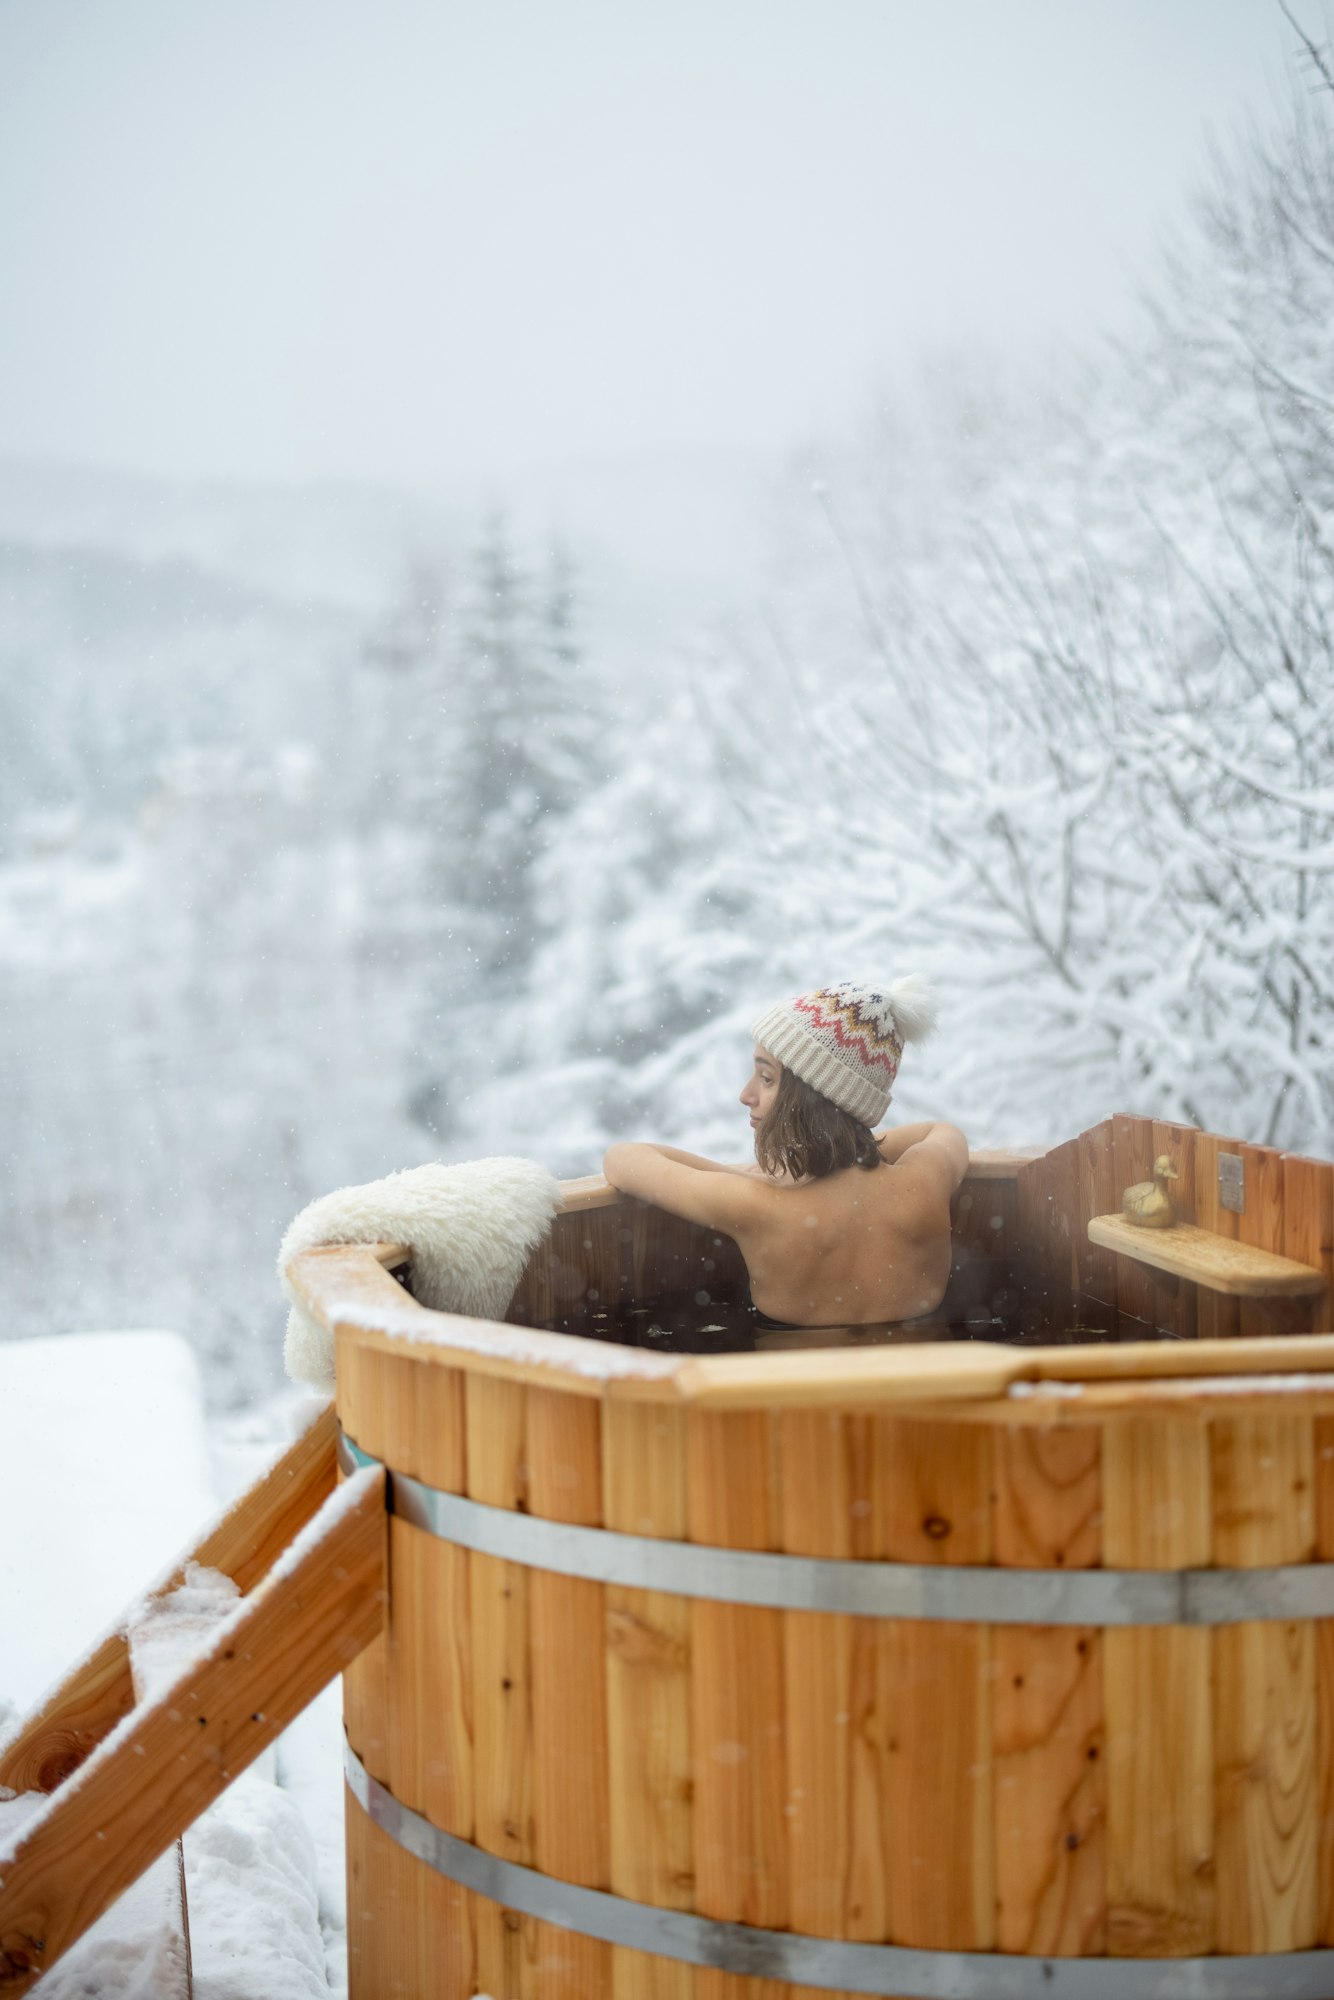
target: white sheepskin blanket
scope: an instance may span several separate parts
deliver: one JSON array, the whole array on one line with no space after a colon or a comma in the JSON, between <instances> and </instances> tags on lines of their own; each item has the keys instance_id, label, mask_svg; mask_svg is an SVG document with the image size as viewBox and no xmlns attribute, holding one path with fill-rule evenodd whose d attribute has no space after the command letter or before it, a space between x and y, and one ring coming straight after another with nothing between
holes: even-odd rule
<instances>
[{"instance_id":1,"label":"white sheepskin blanket","mask_svg":"<svg viewBox=\"0 0 1334 2000\"><path fill-rule=\"evenodd\" d=\"M503 1317L530 1253L547 1237L553 1216L563 1204L559 1183L540 1165L520 1158L495 1157L454 1165L431 1164L401 1171L367 1184L333 1191L313 1201L295 1217L284 1236L278 1258L279 1280L291 1304L284 1349L285 1369L292 1378L328 1392L334 1387L334 1335L304 1310L286 1276L288 1263L299 1253L321 1245L366 1242L400 1243L412 1251L412 1295L426 1307L489 1319Z\"/></svg>"}]
</instances>

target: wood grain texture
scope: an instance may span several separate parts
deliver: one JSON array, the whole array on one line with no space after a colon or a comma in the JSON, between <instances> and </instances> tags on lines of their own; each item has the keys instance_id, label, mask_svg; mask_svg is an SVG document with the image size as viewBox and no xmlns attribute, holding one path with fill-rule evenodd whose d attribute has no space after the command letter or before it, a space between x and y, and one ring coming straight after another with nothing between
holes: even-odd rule
<instances>
[{"instance_id":1,"label":"wood grain texture","mask_svg":"<svg viewBox=\"0 0 1334 2000\"><path fill-rule=\"evenodd\" d=\"M428 1310L415 1302L389 1274L374 1244L321 1247L301 1254L289 1265L288 1277L312 1316L335 1329L336 1365L340 1378L348 1365L348 1349L369 1348L400 1357L407 1347L419 1365L463 1368L468 1374L562 1389L594 1399L603 1393L603 1375L591 1361L589 1343L572 1334L549 1333L537 1344L519 1327ZM671 1396L675 1367L672 1358L642 1354L635 1357L633 1371L640 1394Z\"/></svg>"},{"instance_id":2,"label":"wood grain texture","mask_svg":"<svg viewBox=\"0 0 1334 2000\"><path fill-rule=\"evenodd\" d=\"M612 1307L619 1303L621 1291L621 1231L626 1220L622 1198L609 1205L584 1206L556 1215L548 1239L532 1251L505 1315L506 1323L537 1325L591 1304Z\"/></svg>"},{"instance_id":3,"label":"wood grain texture","mask_svg":"<svg viewBox=\"0 0 1334 2000\"><path fill-rule=\"evenodd\" d=\"M1334 1414L1334 1381L1325 1373L1316 1384L1295 1374L1248 1375L1242 1372L1234 1376L1185 1376L1175 1379L1093 1381L1083 1387L1077 1399L1049 1384L1038 1384L1020 1400L972 1405L961 1413L959 1420L1013 1427L1102 1423L1115 1416L1164 1415L1195 1423L1232 1414L1256 1414L1280 1408L1299 1408L1309 1414Z\"/></svg>"},{"instance_id":4,"label":"wood grain texture","mask_svg":"<svg viewBox=\"0 0 1334 2000\"><path fill-rule=\"evenodd\" d=\"M1221 1626L1214 1631L1218 1947L1231 1952L1293 1951L1315 1943L1319 1921L1315 1628L1310 1622ZM1256 1416L1213 1424L1214 1552L1218 1564L1239 1567L1309 1561L1315 1544L1313 1428L1311 1418Z\"/></svg>"},{"instance_id":5,"label":"wood grain texture","mask_svg":"<svg viewBox=\"0 0 1334 2000\"><path fill-rule=\"evenodd\" d=\"M470 1613L473 1642L474 1731L473 1744L475 1841L489 1851L527 1866L535 1866L529 1572L525 1567L474 1553L470 1556ZM522 1384L472 1372L466 1382L466 1443L469 1495L492 1506L527 1510L526 1392ZM490 1994L524 1996L531 1992L535 1931L532 1921L479 1898L474 1911L479 1989Z\"/></svg>"},{"instance_id":6,"label":"wood grain texture","mask_svg":"<svg viewBox=\"0 0 1334 2000\"><path fill-rule=\"evenodd\" d=\"M153 1700L141 1703L84 1762L76 1785L63 1787L19 1833L0 1884L0 1995L21 1995L279 1734L380 1628L384 1614L387 1569L384 1474L365 1475L351 1500L330 1499L328 1523L312 1522L308 1538L259 1584L202 1657Z\"/></svg>"},{"instance_id":7,"label":"wood grain texture","mask_svg":"<svg viewBox=\"0 0 1334 2000\"><path fill-rule=\"evenodd\" d=\"M785 1718L782 1613L697 1599L691 1605L692 1708L691 1731L694 1773L696 1908L700 1914L771 1928L787 1927L789 1882L785 1810L788 1798L784 1742ZM726 1546L770 1550L780 1545L781 1516L768 1416L691 1411L687 1418L687 1490L690 1539Z\"/></svg>"},{"instance_id":8,"label":"wood grain texture","mask_svg":"<svg viewBox=\"0 0 1334 2000\"><path fill-rule=\"evenodd\" d=\"M1195 1128L1164 1121L1154 1121L1152 1128L1152 1146L1154 1159L1165 1154L1173 1161L1178 1177L1171 1190L1178 1221L1193 1225L1195 1218ZM1198 1334L1195 1282L1188 1278L1163 1272L1154 1272L1152 1276L1155 1298L1155 1324L1178 1340L1193 1339Z\"/></svg>"},{"instance_id":9,"label":"wood grain texture","mask_svg":"<svg viewBox=\"0 0 1334 2000\"><path fill-rule=\"evenodd\" d=\"M1118 1380L1150 1387L1157 1378L1231 1376L1249 1373L1281 1379L1288 1372L1304 1375L1334 1373L1334 1339L1327 1335L1294 1336L1279 1345L1271 1341L1218 1340L1177 1343L1147 1341L1080 1347L1030 1348L1023 1352L1032 1380L1101 1382Z\"/></svg>"},{"instance_id":10,"label":"wood grain texture","mask_svg":"<svg viewBox=\"0 0 1334 2000\"><path fill-rule=\"evenodd\" d=\"M1334 1323L1331 1307L1334 1302L1334 1165L1296 1155L1283 1156L1283 1237L1281 1247L1285 1255L1319 1271L1324 1282L1322 1291L1307 1300L1308 1318L1305 1331L1328 1331Z\"/></svg>"},{"instance_id":11,"label":"wood grain texture","mask_svg":"<svg viewBox=\"0 0 1334 2000\"><path fill-rule=\"evenodd\" d=\"M1079 1156L1077 1183L1079 1225L1076 1249L1079 1292L1115 1309L1118 1303L1117 1266L1114 1256L1089 1242L1087 1224L1091 1217L1118 1209L1120 1192L1115 1185L1112 1121L1108 1119L1081 1134L1076 1142Z\"/></svg>"},{"instance_id":12,"label":"wood grain texture","mask_svg":"<svg viewBox=\"0 0 1334 2000\"><path fill-rule=\"evenodd\" d=\"M1246 1209L1238 1219L1238 1241L1258 1253L1283 1254L1285 1236L1283 1155L1271 1147L1249 1145L1243 1149L1245 1163ZM1305 1288L1267 1294L1244 1295L1238 1310L1238 1335L1243 1338L1284 1337L1304 1330L1310 1323L1309 1299L1324 1292L1324 1273L1317 1267L1307 1271Z\"/></svg>"},{"instance_id":13,"label":"wood grain texture","mask_svg":"<svg viewBox=\"0 0 1334 2000\"><path fill-rule=\"evenodd\" d=\"M1334 1943L1334 1620L1324 1620L1316 1624L1318 1837L1317 1870L1320 1897L1319 1936L1321 1943ZM1315 1418L1313 1428L1315 1492L1314 1536L1316 1560L1334 1562L1334 1417Z\"/></svg>"},{"instance_id":14,"label":"wood grain texture","mask_svg":"<svg viewBox=\"0 0 1334 2000\"><path fill-rule=\"evenodd\" d=\"M371 1775L392 1789L389 1686L390 1664L390 1628L394 1614L391 1591L390 1617L372 1643L352 1662L343 1679L344 1726L347 1738ZM392 1399L396 1358L351 1341L346 1343L337 1374L337 1417L346 1433L360 1444L363 1435L383 1445L394 1433L385 1411L386 1399Z\"/></svg>"},{"instance_id":15,"label":"wood grain texture","mask_svg":"<svg viewBox=\"0 0 1334 2000\"><path fill-rule=\"evenodd\" d=\"M471 1841L474 1829L473 1666L469 1554L396 1517L390 1524L391 1615L385 1663L384 1702L390 1788L398 1799L446 1831Z\"/></svg>"},{"instance_id":16,"label":"wood grain texture","mask_svg":"<svg viewBox=\"0 0 1334 2000\"><path fill-rule=\"evenodd\" d=\"M879 1671L878 1701L884 1728L888 1930L893 1942L934 1949L991 1950L995 1940L995 1881L993 1837L991 1655L987 1628L963 1624L885 1620L878 1624ZM873 1517L878 1554L893 1560L920 1563L987 1563L992 1555L992 1433L983 1427L884 1418L876 1420Z\"/></svg>"},{"instance_id":17,"label":"wood grain texture","mask_svg":"<svg viewBox=\"0 0 1334 2000\"><path fill-rule=\"evenodd\" d=\"M1195 1219L1197 1226L1216 1236L1235 1240L1238 1234L1236 1214L1223 1208L1219 1200L1218 1163L1220 1153L1240 1153L1244 1150L1236 1141L1200 1132L1195 1139ZM1211 1289L1198 1291L1196 1304L1198 1336L1203 1340L1235 1339L1239 1326L1238 1309L1234 1297Z\"/></svg>"},{"instance_id":18,"label":"wood grain texture","mask_svg":"<svg viewBox=\"0 0 1334 2000\"><path fill-rule=\"evenodd\" d=\"M1093 1628L995 1627L994 1631L997 1941L999 1950L1054 1956L1101 1954L1106 1948L1105 1778L1101 1634ZM995 1560L1000 1564L1043 1569L1095 1567L1102 1557L1100 1439L1097 1429L1006 1432L996 1438Z\"/></svg>"},{"instance_id":19,"label":"wood grain texture","mask_svg":"<svg viewBox=\"0 0 1334 2000\"><path fill-rule=\"evenodd\" d=\"M1108 1951L1113 1957L1194 1956L1213 1951L1216 1936L1211 1652L1208 1630L1119 1628L1102 1635L1106 1742ZM1212 1555L1209 1449L1204 1427L1150 1416L1107 1423L1102 1446L1104 1561L1115 1568L1173 1569L1208 1565Z\"/></svg>"},{"instance_id":20,"label":"wood grain texture","mask_svg":"<svg viewBox=\"0 0 1334 2000\"><path fill-rule=\"evenodd\" d=\"M693 1783L690 1730L690 1606L684 1599L658 1592L609 1585L606 1594L606 1655L612 1887L619 1894L658 1906L690 1910L694 1899ZM687 1538L685 1423L682 1413L643 1405L607 1403L603 1411L603 1495L607 1526L622 1532L680 1540ZM693 1975L689 1966L617 1947L613 1954L613 1990L617 2000L691 2000Z\"/></svg>"},{"instance_id":21,"label":"wood grain texture","mask_svg":"<svg viewBox=\"0 0 1334 2000\"><path fill-rule=\"evenodd\" d=\"M863 1408L877 1403L967 1401L1000 1393L1029 1372L1026 1357L1020 1350L978 1341L949 1344L684 1357L675 1379L679 1400L703 1411L775 1411L790 1407Z\"/></svg>"},{"instance_id":22,"label":"wood grain texture","mask_svg":"<svg viewBox=\"0 0 1334 2000\"><path fill-rule=\"evenodd\" d=\"M1047 1299L1050 1292L1049 1274L1046 1267L1043 1221L1047 1196L1046 1155L1041 1155L1022 1165L1015 1183L1015 1218L1012 1251L1017 1260L1022 1285L1026 1294Z\"/></svg>"},{"instance_id":23,"label":"wood grain texture","mask_svg":"<svg viewBox=\"0 0 1334 2000\"><path fill-rule=\"evenodd\" d=\"M825 1614L788 1613L783 1618L788 1796L785 1806L793 1928L809 1935L868 1940L882 1940L888 1933L883 1795L885 1735L879 1701L877 1621ZM822 1411L787 1413L782 1419L782 1545L793 1553L847 1559L867 1558L873 1547L873 1420Z\"/></svg>"},{"instance_id":24,"label":"wood grain texture","mask_svg":"<svg viewBox=\"0 0 1334 2000\"><path fill-rule=\"evenodd\" d=\"M370 2000L370 1996L391 1995L397 2000L420 2000L417 1967L419 1867L405 1849L371 1820L345 1784L344 1791L349 1995L355 2000ZM451 1994L442 1980L441 2000L472 2000L470 1995Z\"/></svg>"},{"instance_id":25,"label":"wood grain texture","mask_svg":"<svg viewBox=\"0 0 1334 2000\"><path fill-rule=\"evenodd\" d=\"M604 1586L534 1568L529 1575L534 1841L535 1865L545 1874L595 1889L610 1888L610 1847ZM534 1515L596 1528L602 1525L602 1454L599 1405L556 1390L527 1390L526 1441L529 1509ZM570 1933L562 1940L560 1976L587 2000L601 2000L612 1992L611 1946Z\"/></svg>"},{"instance_id":26,"label":"wood grain texture","mask_svg":"<svg viewBox=\"0 0 1334 2000\"><path fill-rule=\"evenodd\" d=\"M202 1534L172 1574L153 1589L154 1597L171 1592L182 1582L185 1564L192 1560L224 1572L247 1593L333 1490L336 1474L334 1447L336 1420L332 1404L320 1410L288 1449ZM127 1646L122 1633L109 1635L31 1714L0 1757L0 1784L17 1791L52 1791L135 1705Z\"/></svg>"},{"instance_id":27,"label":"wood grain texture","mask_svg":"<svg viewBox=\"0 0 1334 2000\"><path fill-rule=\"evenodd\" d=\"M345 1694L349 1738L370 1769L381 1760L380 1776L397 1798L448 1831L470 1839L473 1831L472 1681L468 1553L396 1517L390 1523L391 1612L383 1638L358 1663ZM403 1473L456 1493L466 1488L465 1379L456 1369L416 1367L410 1357L389 1355L360 1349L340 1388L348 1430L366 1450ZM372 1737L365 1750L358 1737Z\"/></svg>"},{"instance_id":28,"label":"wood grain texture","mask_svg":"<svg viewBox=\"0 0 1334 2000\"><path fill-rule=\"evenodd\" d=\"M1045 1260L1053 1292L1063 1308L1078 1288L1078 1249L1080 1148L1077 1140L1070 1140L1052 1149L1047 1156L1046 1209L1044 1220Z\"/></svg>"},{"instance_id":29,"label":"wood grain texture","mask_svg":"<svg viewBox=\"0 0 1334 2000\"><path fill-rule=\"evenodd\" d=\"M1032 1152L1006 1149L982 1149L970 1150L966 1179L978 1181L986 1180L1012 1184L1016 1181L1020 1170L1027 1160L1034 1156Z\"/></svg>"},{"instance_id":30,"label":"wood grain texture","mask_svg":"<svg viewBox=\"0 0 1334 2000\"><path fill-rule=\"evenodd\" d=\"M745 1264L733 1240L715 1229L686 1221L637 1200L627 1201L628 1236L622 1242L622 1294L624 1298L647 1299L686 1289L720 1290L725 1284L746 1284Z\"/></svg>"},{"instance_id":31,"label":"wood grain texture","mask_svg":"<svg viewBox=\"0 0 1334 2000\"><path fill-rule=\"evenodd\" d=\"M53 1792L131 1710L135 1702L128 1648L122 1632L109 1634L26 1719L0 1758L0 1783L16 1791Z\"/></svg>"},{"instance_id":32,"label":"wood grain texture","mask_svg":"<svg viewBox=\"0 0 1334 2000\"><path fill-rule=\"evenodd\" d=\"M952 1234L956 1252L968 1257L1001 1258L1013 1252L1017 1209L1016 1192L1019 1172L1031 1163L1015 1159L1003 1177L974 1172L972 1162L952 1202Z\"/></svg>"},{"instance_id":33,"label":"wood grain texture","mask_svg":"<svg viewBox=\"0 0 1334 2000\"><path fill-rule=\"evenodd\" d=\"M1116 1218L1120 1219L1121 1199L1127 1187L1152 1179L1153 1147L1153 1125L1149 1118L1119 1114L1113 1117L1113 1166L1116 1196L1113 1206ZM1146 1272L1139 1264L1127 1263L1117 1272L1118 1310L1153 1325L1156 1302L1154 1284ZM1107 1248L1106 1237L1098 1236L1090 1224L1090 1236Z\"/></svg>"},{"instance_id":34,"label":"wood grain texture","mask_svg":"<svg viewBox=\"0 0 1334 2000\"><path fill-rule=\"evenodd\" d=\"M372 1821L349 1790L345 1789L347 1880L348 1981L351 2000L379 2000L379 1996L393 1996L393 2000L471 2000L478 1990L472 1900L469 1893L414 1857Z\"/></svg>"},{"instance_id":35,"label":"wood grain texture","mask_svg":"<svg viewBox=\"0 0 1334 2000\"><path fill-rule=\"evenodd\" d=\"M1244 1302L1248 1308L1252 1302L1275 1298L1301 1298L1324 1289L1320 1273L1279 1254L1223 1237L1184 1223L1162 1230L1145 1229L1119 1214L1093 1218L1088 1225L1091 1240L1125 1258L1129 1266L1139 1272L1145 1265L1186 1279L1200 1287ZM1257 1324L1244 1312L1238 1324L1241 1337L1264 1338L1272 1336L1273 1326L1263 1318ZM1149 1312L1157 1311L1150 1286Z\"/></svg>"}]
</instances>

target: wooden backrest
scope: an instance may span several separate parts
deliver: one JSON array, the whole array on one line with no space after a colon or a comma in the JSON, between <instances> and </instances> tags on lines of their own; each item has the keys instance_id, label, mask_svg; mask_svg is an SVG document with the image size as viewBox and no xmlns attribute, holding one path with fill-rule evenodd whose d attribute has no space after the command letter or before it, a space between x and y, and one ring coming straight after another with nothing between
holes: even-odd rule
<instances>
[{"instance_id":1,"label":"wooden backrest","mask_svg":"<svg viewBox=\"0 0 1334 2000\"><path fill-rule=\"evenodd\" d=\"M1330 1325L1330 1281L1334 1274L1334 1165L1147 1117L1118 1114L1022 1166L1017 1174L1014 1248L1030 1282L1048 1288L1053 1314L1078 1293L1083 1317L1130 1316L1181 1338L1261 1337L1324 1330ZM1179 1177L1172 1190L1180 1219L1228 1239L1285 1256L1324 1272L1326 1292L1301 1299L1236 1299L1156 1270L1089 1242L1088 1225L1093 1217L1119 1213L1124 1189L1151 1178L1154 1159L1162 1153L1171 1156ZM1218 1161L1227 1155L1240 1160L1244 1207L1240 1214L1222 1206Z\"/></svg>"}]
</instances>

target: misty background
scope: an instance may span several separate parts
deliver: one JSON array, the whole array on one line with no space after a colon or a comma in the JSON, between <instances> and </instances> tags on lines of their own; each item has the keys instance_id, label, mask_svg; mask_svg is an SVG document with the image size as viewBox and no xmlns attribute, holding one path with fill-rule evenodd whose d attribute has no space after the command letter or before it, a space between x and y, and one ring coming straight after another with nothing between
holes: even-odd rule
<instances>
[{"instance_id":1,"label":"misty background","mask_svg":"<svg viewBox=\"0 0 1334 2000\"><path fill-rule=\"evenodd\" d=\"M1334 452L1334 102L1325 9L1227 0L693 5L228 5L3 0L0 41L0 1255L7 1336L116 1324L177 1326L198 1348L218 1404L245 1404L278 1381L282 1316L271 1263L285 1221L316 1193L428 1159L523 1151L566 1174L593 1170L609 1137L652 1136L739 1155L748 1023L772 995L838 977L931 973L944 999L941 1031L906 1063L892 1115L952 1117L977 1144L1056 1141L1118 1108L1327 1154L1334 1138L1328 1002L1334 987Z\"/></svg>"}]
</instances>

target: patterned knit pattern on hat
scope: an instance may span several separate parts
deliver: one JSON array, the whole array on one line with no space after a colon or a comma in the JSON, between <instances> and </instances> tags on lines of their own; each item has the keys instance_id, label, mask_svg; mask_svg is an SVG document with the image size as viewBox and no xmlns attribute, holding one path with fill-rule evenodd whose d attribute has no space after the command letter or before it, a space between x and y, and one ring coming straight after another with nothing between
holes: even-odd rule
<instances>
[{"instance_id":1,"label":"patterned knit pattern on hat","mask_svg":"<svg viewBox=\"0 0 1334 2000\"><path fill-rule=\"evenodd\" d=\"M869 1127L881 1118L888 1107L904 1044L924 1038L934 1025L937 1003L922 979L911 975L881 988L845 981L769 1006L751 1029L756 1043L817 1091Z\"/></svg>"}]
</instances>

